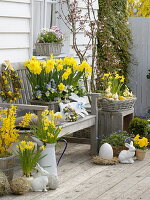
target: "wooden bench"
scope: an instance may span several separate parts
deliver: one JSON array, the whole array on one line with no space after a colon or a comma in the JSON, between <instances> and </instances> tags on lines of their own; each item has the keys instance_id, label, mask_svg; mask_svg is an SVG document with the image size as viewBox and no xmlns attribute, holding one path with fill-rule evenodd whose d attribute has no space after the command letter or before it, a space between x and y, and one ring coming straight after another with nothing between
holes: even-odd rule
<instances>
[{"instance_id":1,"label":"wooden bench","mask_svg":"<svg viewBox=\"0 0 150 200\"><path fill-rule=\"evenodd\" d=\"M97 99L100 95L101 94L93 93L91 94L89 94L91 99L91 113L87 116L78 120L75 122L67 122L63 124L62 123L62 128L63 128L60 134L62 136L64 136L66 134L70 134L79 130L82 130L86 128L91 127L91 139L90 145L91 143L90 153L93 154L97 154L98 150L99 142L98 137L99 139L98 130L98 114ZM34 105L29 105L29 99L32 99L32 89L28 80L27 79L26 74L26 70L21 63L15 63L17 64L13 65L18 74L20 79L22 79L22 98L18 100L16 100L18 101L12 104L15 105L19 108L18 109L24 110L28 110L30 111L32 110L37 111L37 114L40 115L43 110L48 109L48 106ZM7 107L11 105L10 103L4 103L1 99L0 106L3 107Z\"/></svg>"}]
</instances>

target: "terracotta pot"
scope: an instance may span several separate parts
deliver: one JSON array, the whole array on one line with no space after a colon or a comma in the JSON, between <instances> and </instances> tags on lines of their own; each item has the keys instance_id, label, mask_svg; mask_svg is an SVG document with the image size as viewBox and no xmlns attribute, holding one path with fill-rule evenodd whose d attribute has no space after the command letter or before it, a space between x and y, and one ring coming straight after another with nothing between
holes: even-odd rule
<instances>
[{"instance_id":1,"label":"terracotta pot","mask_svg":"<svg viewBox=\"0 0 150 200\"><path fill-rule=\"evenodd\" d=\"M1 169L3 173L7 176L9 182L10 181L11 181L13 177L15 164L15 156L8 156L10 157L6 157L0 158L0 171Z\"/></svg>"},{"instance_id":2,"label":"terracotta pot","mask_svg":"<svg viewBox=\"0 0 150 200\"><path fill-rule=\"evenodd\" d=\"M146 150L138 149L136 149L136 158L139 160L143 160L144 159L146 154Z\"/></svg>"},{"instance_id":3,"label":"terracotta pot","mask_svg":"<svg viewBox=\"0 0 150 200\"><path fill-rule=\"evenodd\" d=\"M129 149L124 146L117 147L113 146L112 149L113 147L113 155L114 157L118 157L120 152L123 150L127 150Z\"/></svg>"}]
</instances>

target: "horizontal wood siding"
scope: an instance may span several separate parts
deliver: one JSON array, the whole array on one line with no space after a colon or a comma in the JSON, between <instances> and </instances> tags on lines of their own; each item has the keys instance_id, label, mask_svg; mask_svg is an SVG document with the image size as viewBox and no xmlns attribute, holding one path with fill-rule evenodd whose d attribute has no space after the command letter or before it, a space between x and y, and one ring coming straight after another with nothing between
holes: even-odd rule
<instances>
[{"instance_id":1,"label":"horizontal wood siding","mask_svg":"<svg viewBox=\"0 0 150 200\"><path fill-rule=\"evenodd\" d=\"M132 31L133 39L133 48L131 52L133 56L134 60L133 64L131 65L130 74L130 86L133 91L133 92L137 97L137 101L135 107L135 114L139 116L140 115L145 115L150 108L150 80L145 77L148 73L148 69L150 69L150 18L146 18L142 17L138 18L139 17L131 17L130 19L129 17L130 26Z\"/></svg>"},{"instance_id":2,"label":"horizontal wood siding","mask_svg":"<svg viewBox=\"0 0 150 200\"><path fill-rule=\"evenodd\" d=\"M32 0L1 0L0 3L0 63L4 62L3 61L3 60L8 59L12 62L22 62L26 59L27 59L31 56L32 48L32 39L31 35L32 31L31 27L32 25Z\"/></svg>"},{"instance_id":3,"label":"horizontal wood siding","mask_svg":"<svg viewBox=\"0 0 150 200\"><path fill-rule=\"evenodd\" d=\"M29 51L27 47L27 49L23 48L25 49L4 49L6 50L2 49L2 51L0 48L0 63L1 63L5 60L10 60L12 62L22 62L29 58Z\"/></svg>"}]
</instances>

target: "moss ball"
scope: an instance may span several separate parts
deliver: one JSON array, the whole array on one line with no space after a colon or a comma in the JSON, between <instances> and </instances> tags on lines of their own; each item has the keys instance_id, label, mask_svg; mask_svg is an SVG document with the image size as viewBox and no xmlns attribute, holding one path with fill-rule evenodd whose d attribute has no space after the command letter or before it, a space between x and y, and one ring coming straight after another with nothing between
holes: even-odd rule
<instances>
[{"instance_id":1,"label":"moss ball","mask_svg":"<svg viewBox=\"0 0 150 200\"><path fill-rule=\"evenodd\" d=\"M0 196L2 196L8 194L10 191L10 186L6 176L3 172L0 171Z\"/></svg>"},{"instance_id":2,"label":"moss ball","mask_svg":"<svg viewBox=\"0 0 150 200\"><path fill-rule=\"evenodd\" d=\"M31 187L31 183L27 180L28 179L23 177L20 177L13 179L10 184L10 186L12 193L17 194L21 194L19 195L27 193L29 191Z\"/></svg>"}]
</instances>

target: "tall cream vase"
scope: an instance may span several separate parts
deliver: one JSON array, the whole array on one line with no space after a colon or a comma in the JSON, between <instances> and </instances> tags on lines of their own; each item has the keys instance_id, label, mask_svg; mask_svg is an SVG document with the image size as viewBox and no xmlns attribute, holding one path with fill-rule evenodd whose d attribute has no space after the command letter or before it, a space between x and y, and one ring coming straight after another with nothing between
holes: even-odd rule
<instances>
[{"instance_id":1,"label":"tall cream vase","mask_svg":"<svg viewBox=\"0 0 150 200\"><path fill-rule=\"evenodd\" d=\"M49 172L49 174L53 174L57 176L57 167L56 158L55 147L56 143L47 143L44 150L42 151L41 156L47 155L46 156L42 158L39 162L40 165L44 167L45 170Z\"/></svg>"},{"instance_id":2,"label":"tall cream vase","mask_svg":"<svg viewBox=\"0 0 150 200\"><path fill-rule=\"evenodd\" d=\"M147 150L137 149L136 150L136 158L141 161L144 160L146 153Z\"/></svg>"},{"instance_id":3,"label":"tall cream vase","mask_svg":"<svg viewBox=\"0 0 150 200\"><path fill-rule=\"evenodd\" d=\"M45 147L45 151L44 149L41 153L41 156L46 156L42 158L39 162L39 164L43 167L44 167L45 170L49 172L49 174L53 174L57 176L57 169L56 156L55 147L56 143L47 143ZM32 136L32 139L40 146L44 145L43 144L43 142L42 142L37 138L34 136Z\"/></svg>"}]
</instances>

